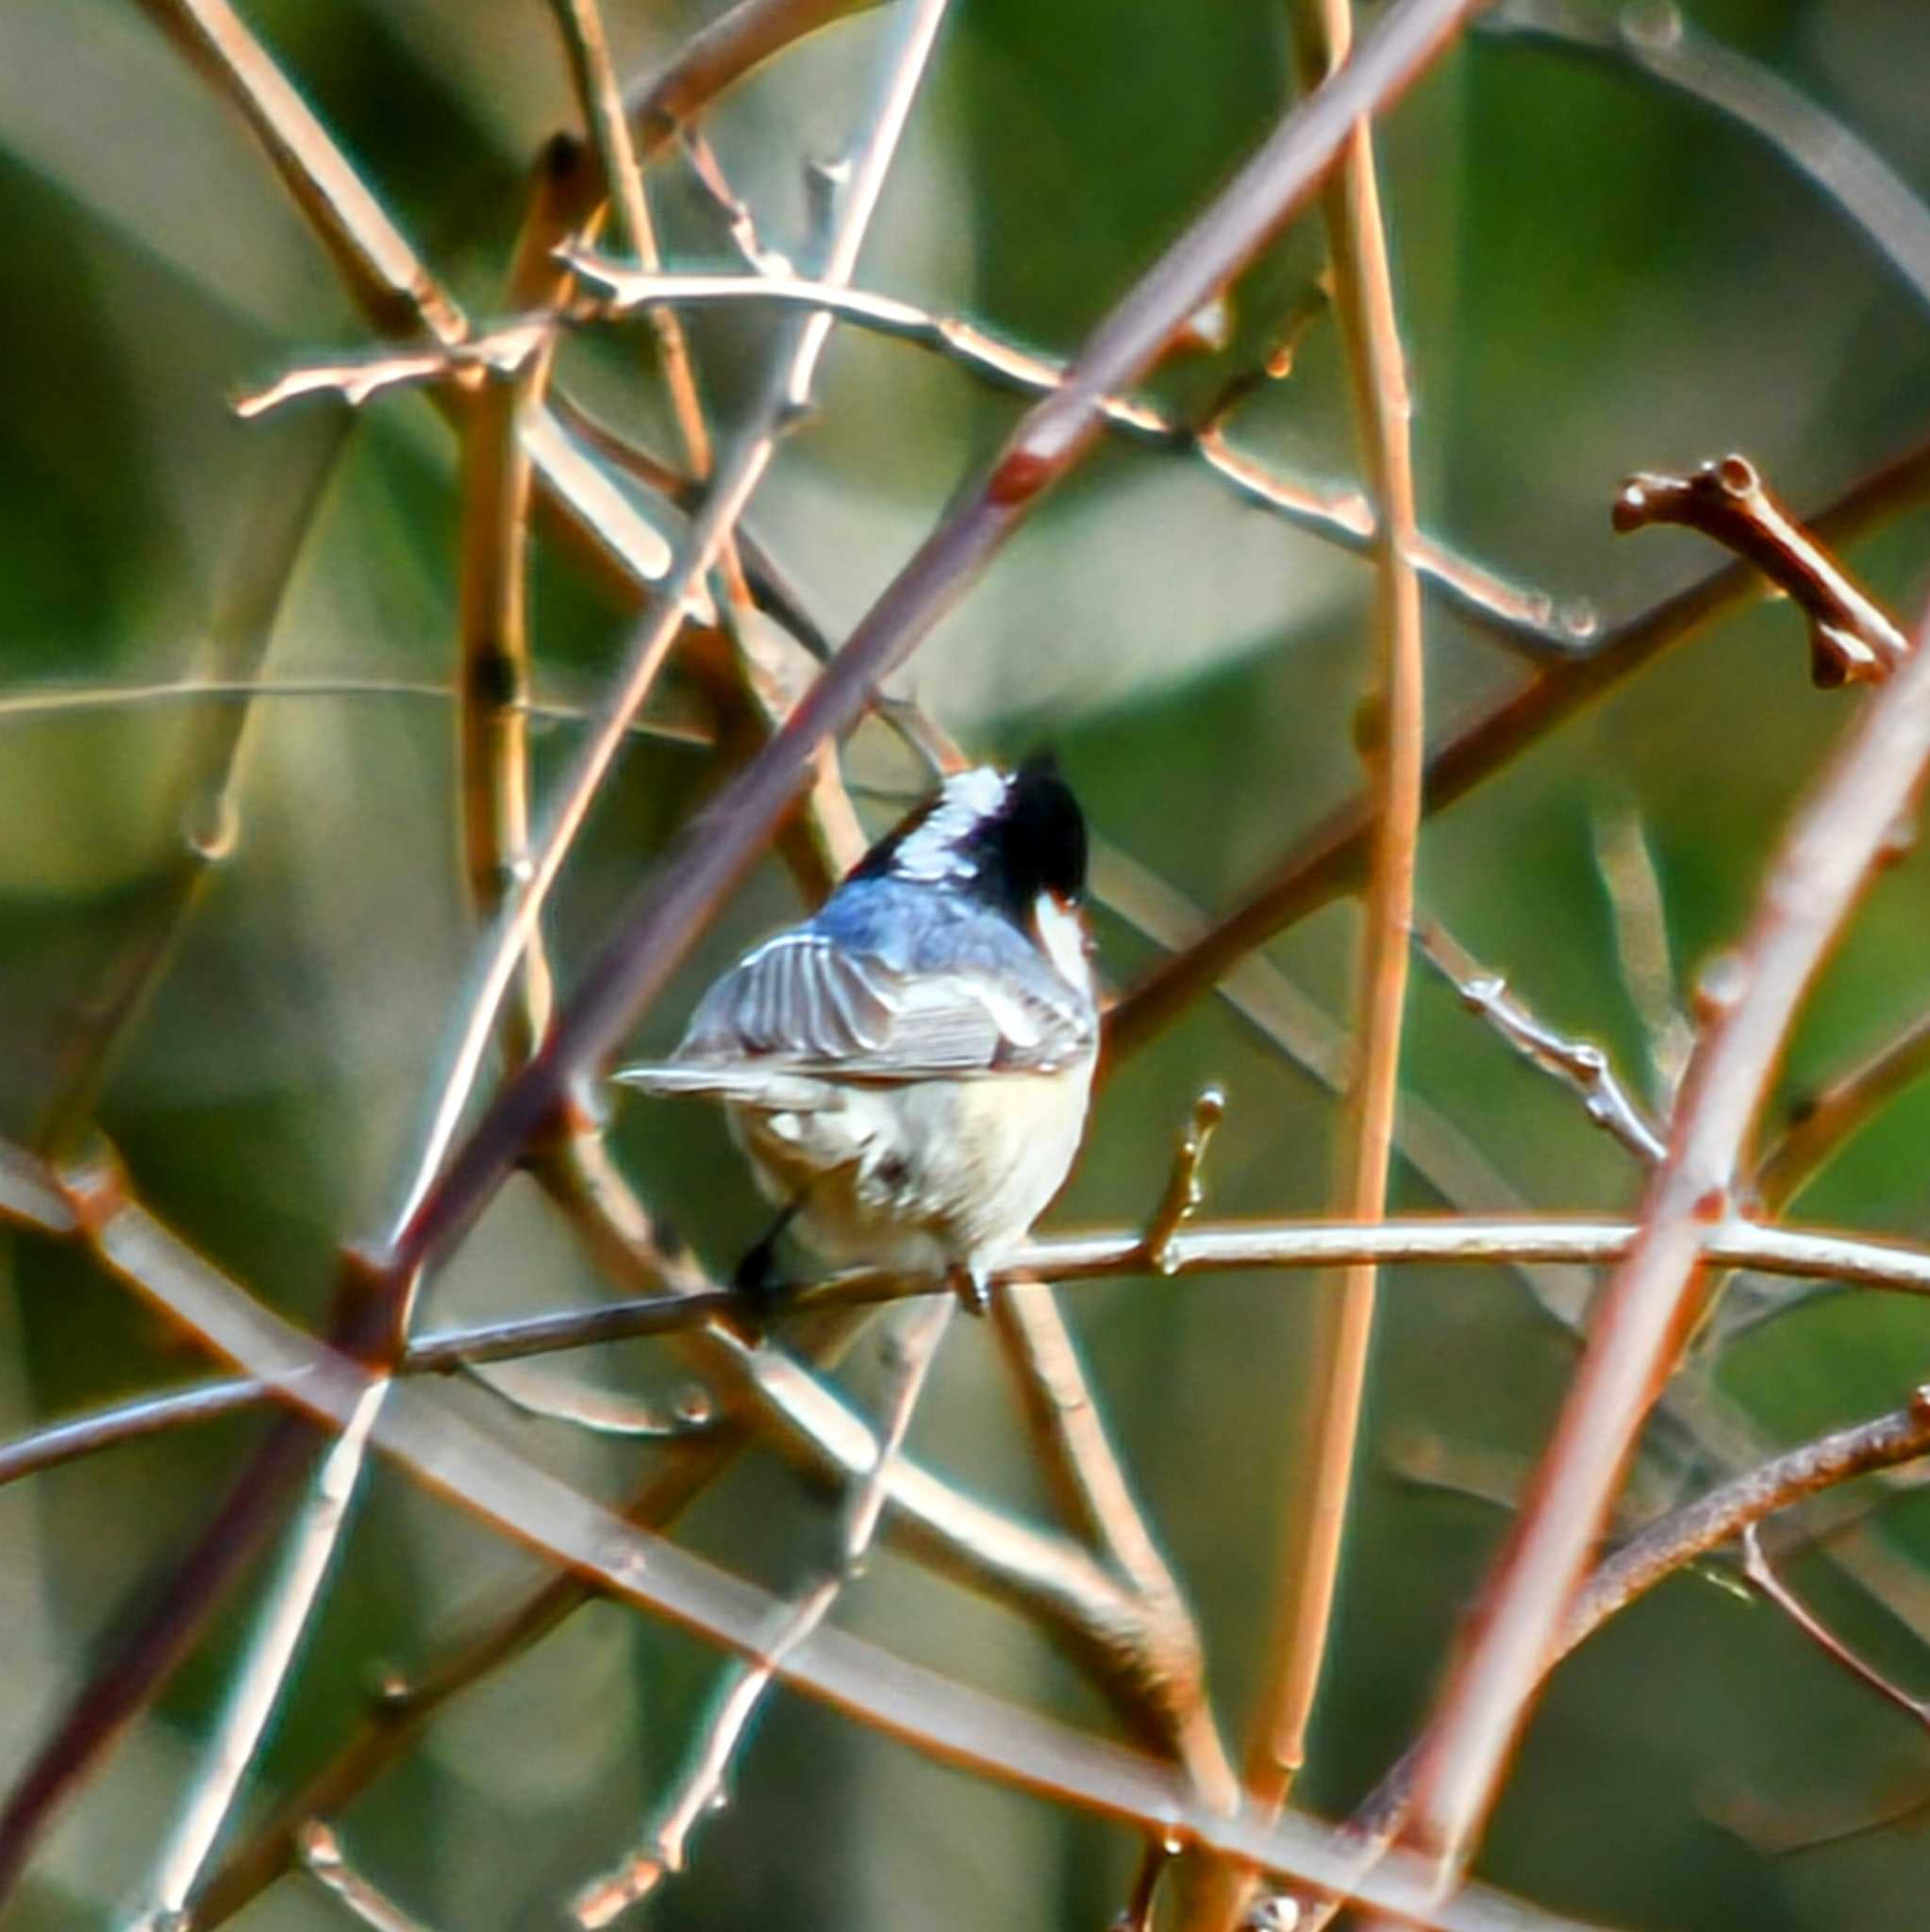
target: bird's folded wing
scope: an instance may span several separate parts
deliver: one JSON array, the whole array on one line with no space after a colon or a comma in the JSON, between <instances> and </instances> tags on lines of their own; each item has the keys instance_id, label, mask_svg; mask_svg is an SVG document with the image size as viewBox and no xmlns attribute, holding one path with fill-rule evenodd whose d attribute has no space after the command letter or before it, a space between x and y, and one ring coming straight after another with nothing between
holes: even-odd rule
<instances>
[{"instance_id":1,"label":"bird's folded wing","mask_svg":"<svg viewBox=\"0 0 1930 1932\"><path fill-rule=\"evenodd\" d=\"M820 935L802 931L783 934L757 949L716 983L700 1006L672 1064L695 1074L760 1068L767 1079L778 1074L891 1081L1014 1071L1048 1071L1075 1060L1094 1044L1091 1014L1067 988L1061 1000L1041 984L971 966L944 972L900 973L873 955L857 954Z\"/></svg>"}]
</instances>

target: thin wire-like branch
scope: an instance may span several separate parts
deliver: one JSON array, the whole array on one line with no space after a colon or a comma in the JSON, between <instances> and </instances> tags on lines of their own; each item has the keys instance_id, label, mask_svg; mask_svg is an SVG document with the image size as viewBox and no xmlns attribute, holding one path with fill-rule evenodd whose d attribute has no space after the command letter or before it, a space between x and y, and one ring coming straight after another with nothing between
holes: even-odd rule
<instances>
[{"instance_id":1,"label":"thin wire-like branch","mask_svg":"<svg viewBox=\"0 0 1930 1932\"><path fill-rule=\"evenodd\" d=\"M1203 1225L1174 1234L1167 1251L1179 1274L1320 1268L1370 1258L1379 1264L1523 1266L1542 1262L1587 1266L1610 1264L1628 1254L1636 1229L1628 1223L1457 1219L1389 1221L1373 1227L1323 1225ZM736 1309L734 1293L718 1291L690 1298L645 1297L418 1336L397 1368L401 1374L435 1374L649 1336L678 1333ZM1930 1295L1930 1253L1896 1244L1849 1239L1837 1233L1738 1221L1712 1229L1707 1252L1710 1264ZM103 1448L260 1404L274 1391L245 1382L225 1381L175 1393L148 1397L42 1428L0 1447L0 1483L20 1479ZM1140 1233L1056 1238L1029 1244L1011 1258L1010 1277L1064 1282L1160 1274ZM944 1284L867 1272L831 1279L804 1295L803 1307L859 1307L913 1293L940 1294ZM47 1230L51 1222L15 1213L28 1224Z\"/></svg>"},{"instance_id":2,"label":"thin wire-like branch","mask_svg":"<svg viewBox=\"0 0 1930 1932\"><path fill-rule=\"evenodd\" d=\"M1616 1075L1605 1050L1591 1041L1573 1040L1547 1025L1513 994L1503 976L1485 970L1440 926L1429 921L1417 929L1413 941L1425 958L1456 991L1464 1006L1486 1021L1504 1041L1533 1064L1553 1074L1580 1094L1589 1116L1645 1165L1653 1166L1663 1158L1665 1147L1659 1133Z\"/></svg>"},{"instance_id":3,"label":"thin wire-like branch","mask_svg":"<svg viewBox=\"0 0 1930 1932\"><path fill-rule=\"evenodd\" d=\"M1748 1141L1801 998L1857 902L1900 818L1910 808L1930 754L1930 655L1915 650L1861 715L1786 835L1766 879L1758 910L1726 974L1704 984L1713 1019L1689 1066L1665 1160L1647 1193L1639 1241L1609 1285L1531 1497L1429 1729L1409 1831L1450 1883L1465 1867L1538 1685L1539 1672L1643 1416L1693 1322L1708 1229L1727 1212Z\"/></svg>"},{"instance_id":4,"label":"thin wire-like branch","mask_svg":"<svg viewBox=\"0 0 1930 1932\"><path fill-rule=\"evenodd\" d=\"M1575 50L1632 63L1639 71L1697 99L1756 134L1785 161L1805 175L1860 225L1890 265L1921 299L1930 304L1930 208L1845 122L1828 113L1768 68L1694 28L1673 4L1606 11L1574 5L1572 0L1502 0L1483 16L1483 33L1550 40Z\"/></svg>"},{"instance_id":5,"label":"thin wire-like branch","mask_svg":"<svg viewBox=\"0 0 1930 1932\"><path fill-rule=\"evenodd\" d=\"M622 233L644 272L659 269L661 259L641 172L615 75L598 0L552 0L582 112L602 166L612 207L622 218ZM681 320L673 309L658 307L649 311L689 475L699 482L709 475L712 458L710 438Z\"/></svg>"},{"instance_id":6,"label":"thin wire-like branch","mask_svg":"<svg viewBox=\"0 0 1930 1932\"><path fill-rule=\"evenodd\" d=\"M1672 647L1765 593L1756 571L1739 562L1718 570L1606 633L1588 654L1546 664L1473 718L1429 757L1425 800L1429 812L1452 804L1571 716ZM1133 1052L1247 954L1281 930L1356 886L1362 874L1369 821L1363 800L1355 797L1297 840L1239 904L1190 947L1156 967L1108 1013L1106 1038L1112 1058ZM1816 538L1838 547L1930 494L1930 440L1861 479L1806 523Z\"/></svg>"},{"instance_id":7,"label":"thin wire-like branch","mask_svg":"<svg viewBox=\"0 0 1930 1932\"><path fill-rule=\"evenodd\" d=\"M1137 380L1185 320L1223 285L1308 197L1337 158L1356 119L1386 105L1421 73L1452 35L1472 0L1397 0L1343 70L1293 110L1207 208L1096 330L1060 389L1029 412L978 487L966 492L893 579L777 736L694 824L593 960L536 1058L501 1094L430 1186L418 1191L384 1257L388 1270L405 1275L458 1240L554 1110L566 1083L610 1051L696 940L730 886L754 859L801 785L819 743L847 730L864 710L872 688L911 652L1050 486L1064 475L1098 434L1097 398ZM687 542L686 558L696 559L730 520L727 493L716 489ZM521 941L512 925L498 957Z\"/></svg>"},{"instance_id":8,"label":"thin wire-like branch","mask_svg":"<svg viewBox=\"0 0 1930 1932\"><path fill-rule=\"evenodd\" d=\"M1825 690L1852 682L1878 681L1889 675L1907 653L1908 642L1886 611L1851 578L1835 556L1814 539L1767 489L1755 468L1740 455L1731 455L1685 475L1639 473L1622 487L1612 512L1616 530L1626 533L1664 523L1693 528L1749 559L1802 609L1810 626L1813 682Z\"/></svg>"},{"instance_id":9,"label":"thin wire-like branch","mask_svg":"<svg viewBox=\"0 0 1930 1932\"><path fill-rule=\"evenodd\" d=\"M1910 1695L1846 1645L1804 1605L1783 1582L1764 1553L1756 1526L1752 1524L1741 1533L1742 1569L1747 1581L1836 1663L1926 1730L1930 1730L1930 1701Z\"/></svg>"}]
</instances>

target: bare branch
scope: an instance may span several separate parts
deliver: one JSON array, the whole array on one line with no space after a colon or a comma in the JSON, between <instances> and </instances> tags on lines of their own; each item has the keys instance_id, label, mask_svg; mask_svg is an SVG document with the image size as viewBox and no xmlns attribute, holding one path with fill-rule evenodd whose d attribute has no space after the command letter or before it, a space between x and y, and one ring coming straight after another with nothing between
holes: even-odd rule
<instances>
[{"instance_id":1,"label":"bare branch","mask_svg":"<svg viewBox=\"0 0 1930 1932\"><path fill-rule=\"evenodd\" d=\"M1755 1524L1744 1528L1741 1539L1744 1575L1751 1584L1834 1661L1922 1727L1930 1730L1930 1701L1913 1697L1849 1648L1802 1604L1781 1580L1763 1551Z\"/></svg>"},{"instance_id":2,"label":"bare branch","mask_svg":"<svg viewBox=\"0 0 1930 1932\"><path fill-rule=\"evenodd\" d=\"M1430 922L1417 929L1414 941L1427 960L1456 988L1464 1006L1481 1017L1517 1052L1581 1094L1589 1117L1648 1166L1659 1162L1665 1152L1659 1133L1617 1077L1603 1048L1589 1041L1572 1040L1544 1024L1510 991L1503 976L1485 971L1443 928Z\"/></svg>"},{"instance_id":3,"label":"bare branch","mask_svg":"<svg viewBox=\"0 0 1930 1932\"><path fill-rule=\"evenodd\" d=\"M1640 472L1625 484L1614 506L1614 527L1625 533L1661 522L1692 527L1749 559L1803 610L1810 625L1812 681L1821 688L1836 688L1849 682L1880 680L1890 673L1907 653L1908 643L1887 613L1848 576L1838 562L1773 498L1748 459L1733 455L1706 463L1688 477Z\"/></svg>"}]
</instances>

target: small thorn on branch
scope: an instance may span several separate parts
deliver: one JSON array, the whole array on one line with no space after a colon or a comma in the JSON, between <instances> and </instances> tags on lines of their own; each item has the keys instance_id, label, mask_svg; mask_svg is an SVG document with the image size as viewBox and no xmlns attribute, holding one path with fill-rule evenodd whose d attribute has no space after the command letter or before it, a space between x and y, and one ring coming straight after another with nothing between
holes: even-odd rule
<instances>
[{"instance_id":1,"label":"small thorn on branch","mask_svg":"<svg viewBox=\"0 0 1930 1932\"><path fill-rule=\"evenodd\" d=\"M1204 1203L1202 1173L1206 1151L1225 1110L1224 1096L1219 1088L1210 1086L1201 1091L1193 1105L1189 1124L1179 1136L1168 1185L1146 1230L1145 1248L1155 1269L1163 1275L1176 1273L1178 1264L1173 1239Z\"/></svg>"},{"instance_id":2,"label":"small thorn on branch","mask_svg":"<svg viewBox=\"0 0 1930 1932\"><path fill-rule=\"evenodd\" d=\"M1812 681L1820 689L1836 689L1849 683L1882 681L1909 652L1908 641L1887 612L1855 583L1836 558L1785 508L1745 457L1734 454L1706 463L1688 476L1639 472L1625 483L1611 510L1614 528L1623 534L1657 524L1673 524L1695 529L1748 559L1803 609L1810 628Z\"/></svg>"}]
</instances>

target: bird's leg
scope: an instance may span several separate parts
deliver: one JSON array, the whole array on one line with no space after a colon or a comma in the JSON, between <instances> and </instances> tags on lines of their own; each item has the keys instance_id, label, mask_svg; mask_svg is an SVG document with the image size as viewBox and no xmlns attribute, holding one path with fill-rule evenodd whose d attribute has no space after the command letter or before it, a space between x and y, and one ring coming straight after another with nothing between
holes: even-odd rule
<instances>
[{"instance_id":1,"label":"bird's leg","mask_svg":"<svg viewBox=\"0 0 1930 1932\"><path fill-rule=\"evenodd\" d=\"M782 1285L774 1275L777 1244L802 1205L794 1201L781 1209L762 1237L745 1253L733 1273L732 1287L759 1319L767 1312Z\"/></svg>"},{"instance_id":2,"label":"bird's leg","mask_svg":"<svg viewBox=\"0 0 1930 1932\"><path fill-rule=\"evenodd\" d=\"M956 1265L951 1272L952 1287L966 1312L982 1319L989 1313L990 1304L989 1270L975 1262Z\"/></svg>"}]
</instances>

